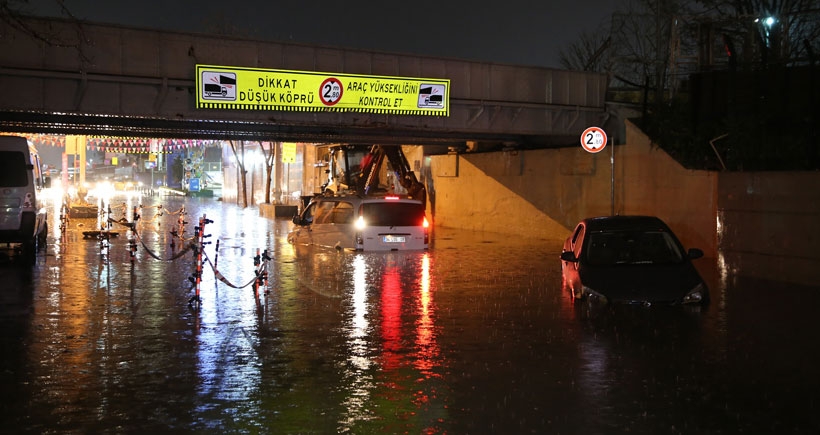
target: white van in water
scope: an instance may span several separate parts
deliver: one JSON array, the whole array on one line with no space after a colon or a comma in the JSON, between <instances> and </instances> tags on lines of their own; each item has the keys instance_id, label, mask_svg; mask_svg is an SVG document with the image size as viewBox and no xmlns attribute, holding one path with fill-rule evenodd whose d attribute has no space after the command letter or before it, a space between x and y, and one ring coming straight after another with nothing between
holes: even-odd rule
<instances>
[{"instance_id":1,"label":"white van in water","mask_svg":"<svg viewBox=\"0 0 820 435\"><path fill-rule=\"evenodd\" d=\"M24 137L10 136L0 136L0 243L11 243L20 244L23 258L28 262L34 261L38 244L44 245L47 234L47 210L38 200L41 189L46 187L42 172L42 166L36 150Z\"/></svg>"},{"instance_id":2,"label":"white van in water","mask_svg":"<svg viewBox=\"0 0 820 435\"><path fill-rule=\"evenodd\" d=\"M378 196L335 195L315 197L300 215L295 216L293 220L295 226L288 236L288 241L294 244L317 245L342 249L351 249L369 251L414 250L429 249L429 224L426 218L424 204L419 200L394 195Z\"/></svg>"}]
</instances>

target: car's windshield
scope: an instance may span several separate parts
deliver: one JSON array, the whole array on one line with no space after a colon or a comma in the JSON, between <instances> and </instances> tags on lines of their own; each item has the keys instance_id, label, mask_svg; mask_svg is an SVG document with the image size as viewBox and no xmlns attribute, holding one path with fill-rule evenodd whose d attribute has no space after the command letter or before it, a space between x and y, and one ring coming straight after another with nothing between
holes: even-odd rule
<instances>
[{"instance_id":1,"label":"car's windshield","mask_svg":"<svg viewBox=\"0 0 820 435\"><path fill-rule=\"evenodd\" d=\"M364 203L361 208L363 217L369 226L418 226L422 225L424 217L424 208L420 203L406 202L387 202Z\"/></svg>"},{"instance_id":2,"label":"car's windshield","mask_svg":"<svg viewBox=\"0 0 820 435\"><path fill-rule=\"evenodd\" d=\"M665 264L682 262L683 256L681 250L673 237L668 232L658 231L619 231L615 232L598 232L589 234L584 251L587 262L592 265L635 264Z\"/></svg>"}]
</instances>

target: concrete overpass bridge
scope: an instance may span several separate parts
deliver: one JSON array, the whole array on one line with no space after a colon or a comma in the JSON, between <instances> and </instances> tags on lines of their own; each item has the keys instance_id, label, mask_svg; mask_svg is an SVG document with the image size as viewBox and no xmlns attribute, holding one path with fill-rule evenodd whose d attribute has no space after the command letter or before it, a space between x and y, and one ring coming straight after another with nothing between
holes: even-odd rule
<instances>
[{"instance_id":1,"label":"concrete overpass bridge","mask_svg":"<svg viewBox=\"0 0 820 435\"><path fill-rule=\"evenodd\" d=\"M27 17L17 29L4 23L0 35L0 131L53 134L76 134L125 137L227 139L398 144L455 146L472 151L508 147L523 149L576 146L581 132L590 125L600 125L607 119L604 103L607 81L606 75L589 73L289 43L245 39L216 35L180 33L65 20ZM202 108L196 65L211 65L270 70L388 78L434 78L448 81L447 113L408 114L375 110L282 110L266 108L259 110L237 110L233 107Z\"/></svg>"}]
</instances>

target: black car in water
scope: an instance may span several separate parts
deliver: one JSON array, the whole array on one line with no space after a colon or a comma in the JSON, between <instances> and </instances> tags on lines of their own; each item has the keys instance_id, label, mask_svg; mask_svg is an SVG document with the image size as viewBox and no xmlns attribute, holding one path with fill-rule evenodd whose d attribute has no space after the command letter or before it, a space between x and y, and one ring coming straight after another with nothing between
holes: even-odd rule
<instances>
[{"instance_id":1,"label":"black car in water","mask_svg":"<svg viewBox=\"0 0 820 435\"><path fill-rule=\"evenodd\" d=\"M708 288L690 260L704 256L703 250L694 248L687 251L669 227L660 218L649 216L604 216L584 219L578 224L573 232L565 241L561 255L563 287L572 293L573 298L604 304L677 305L706 304L710 301Z\"/></svg>"}]
</instances>

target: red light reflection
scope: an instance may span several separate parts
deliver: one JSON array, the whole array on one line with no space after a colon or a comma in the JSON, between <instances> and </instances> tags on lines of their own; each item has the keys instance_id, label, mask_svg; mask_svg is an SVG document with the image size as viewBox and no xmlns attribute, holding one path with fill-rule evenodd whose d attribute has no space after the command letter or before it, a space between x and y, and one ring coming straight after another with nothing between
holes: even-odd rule
<instances>
[{"instance_id":1,"label":"red light reflection","mask_svg":"<svg viewBox=\"0 0 820 435\"><path fill-rule=\"evenodd\" d=\"M381 329L383 341L383 366L385 370L393 370L399 368L401 361L401 351L402 347L401 340L401 309L402 301L401 278L398 267L392 266L385 270L382 281L381 304Z\"/></svg>"}]
</instances>

